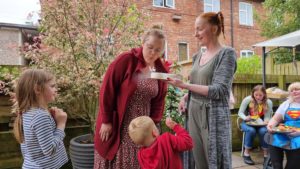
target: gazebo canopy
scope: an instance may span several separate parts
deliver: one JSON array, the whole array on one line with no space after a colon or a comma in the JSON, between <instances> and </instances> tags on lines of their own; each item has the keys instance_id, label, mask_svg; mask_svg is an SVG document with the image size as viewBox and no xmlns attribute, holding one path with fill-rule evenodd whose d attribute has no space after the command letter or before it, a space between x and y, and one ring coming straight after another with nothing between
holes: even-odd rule
<instances>
[{"instance_id":1,"label":"gazebo canopy","mask_svg":"<svg viewBox=\"0 0 300 169\"><path fill-rule=\"evenodd\" d=\"M296 49L297 46L297 49L300 45L300 30L297 30L297 31L289 33L285 35L280 36L266 41L258 43L253 45L253 47L262 47L262 51L263 55L262 60L263 77L262 78L264 87L265 85L266 87L266 57L268 52L266 52L266 47L288 47Z\"/></svg>"},{"instance_id":2,"label":"gazebo canopy","mask_svg":"<svg viewBox=\"0 0 300 169\"><path fill-rule=\"evenodd\" d=\"M292 32L285 35L280 36L273 39L272 39L262 42L252 45L255 47L295 47L299 45L300 45L300 30L294 32Z\"/></svg>"}]
</instances>

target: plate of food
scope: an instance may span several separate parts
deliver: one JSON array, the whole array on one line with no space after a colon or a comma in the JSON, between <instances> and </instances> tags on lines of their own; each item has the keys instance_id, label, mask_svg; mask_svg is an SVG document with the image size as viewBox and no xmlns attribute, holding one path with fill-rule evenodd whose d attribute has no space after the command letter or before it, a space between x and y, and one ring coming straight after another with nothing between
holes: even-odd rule
<instances>
[{"instance_id":1,"label":"plate of food","mask_svg":"<svg viewBox=\"0 0 300 169\"><path fill-rule=\"evenodd\" d=\"M273 128L272 130L277 133L290 133L298 130L299 132L300 130L300 128L293 127L284 125L280 125L278 126Z\"/></svg>"},{"instance_id":2,"label":"plate of food","mask_svg":"<svg viewBox=\"0 0 300 169\"><path fill-rule=\"evenodd\" d=\"M263 123L255 121L250 121L245 123L248 125L253 126L265 126L268 124L264 123Z\"/></svg>"},{"instance_id":3,"label":"plate of food","mask_svg":"<svg viewBox=\"0 0 300 169\"><path fill-rule=\"evenodd\" d=\"M179 79L182 80L182 76L178 74L163 73L155 72L151 72L150 74L150 78L154 79L167 80L169 78L175 79Z\"/></svg>"}]
</instances>

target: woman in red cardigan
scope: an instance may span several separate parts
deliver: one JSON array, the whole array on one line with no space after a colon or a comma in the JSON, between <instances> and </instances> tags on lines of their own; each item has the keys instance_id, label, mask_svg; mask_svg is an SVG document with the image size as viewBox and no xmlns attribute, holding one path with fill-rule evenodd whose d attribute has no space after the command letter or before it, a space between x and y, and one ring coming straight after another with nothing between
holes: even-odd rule
<instances>
[{"instance_id":1,"label":"woman in red cardigan","mask_svg":"<svg viewBox=\"0 0 300 169\"><path fill-rule=\"evenodd\" d=\"M165 37L162 31L158 29L150 29L144 37L142 47L133 49L130 51L120 54L109 66L104 78L100 91L100 109L97 118L95 136L95 152L94 169L112 169L129 168L134 169L139 167L137 156L138 148L131 140L128 133L128 127L131 120L139 116L150 116L156 124L161 120L163 114L164 102L167 90L167 84L162 81L145 78L145 76L154 70L157 72L167 72L160 58L164 51Z\"/></svg>"}]
</instances>

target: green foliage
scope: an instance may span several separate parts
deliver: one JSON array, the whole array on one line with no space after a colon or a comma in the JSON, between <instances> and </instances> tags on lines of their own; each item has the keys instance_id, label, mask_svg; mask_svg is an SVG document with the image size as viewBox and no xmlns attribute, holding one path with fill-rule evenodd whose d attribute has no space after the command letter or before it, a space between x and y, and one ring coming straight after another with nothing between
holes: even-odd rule
<instances>
[{"instance_id":1,"label":"green foliage","mask_svg":"<svg viewBox=\"0 0 300 169\"><path fill-rule=\"evenodd\" d=\"M296 53L294 58L292 49L288 48L280 48L278 49L277 49L269 53L269 56L273 57L275 64L289 63L294 61L295 58L295 61L300 61L300 53Z\"/></svg>"},{"instance_id":2,"label":"green foliage","mask_svg":"<svg viewBox=\"0 0 300 169\"><path fill-rule=\"evenodd\" d=\"M270 38L282 35L300 29L300 1L298 0L266 0L263 2L263 6L266 11L266 16L262 16L257 14L256 12L255 17L255 18L258 22L260 25L262 29L262 35L266 37Z\"/></svg>"},{"instance_id":3,"label":"green foliage","mask_svg":"<svg viewBox=\"0 0 300 169\"><path fill-rule=\"evenodd\" d=\"M243 58L239 58L237 61L237 69L236 73L241 74L261 74L262 70L262 64L261 57L260 57L256 55L252 55L254 56Z\"/></svg>"},{"instance_id":4,"label":"green foliage","mask_svg":"<svg viewBox=\"0 0 300 169\"><path fill-rule=\"evenodd\" d=\"M6 95L13 91L14 84L14 80L20 73L20 68L16 66L5 66L1 65L0 68L0 94L4 94Z\"/></svg>"},{"instance_id":5,"label":"green foliage","mask_svg":"<svg viewBox=\"0 0 300 169\"><path fill-rule=\"evenodd\" d=\"M169 85L168 88L168 92L167 92L165 108L163 118L161 122L162 131L165 132L173 132L165 125L165 121L167 117L171 117L174 121L182 125L184 124L185 117L178 110L179 103L182 96L183 96L183 92L178 88L171 85ZM181 69L180 64L179 66L178 62L174 62L171 68L171 72L174 73L179 73Z\"/></svg>"},{"instance_id":6,"label":"green foliage","mask_svg":"<svg viewBox=\"0 0 300 169\"><path fill-rule=\"evenodd\" d=\"M40 36L35 38L34 43L24 47L24 55L30 62L30 67L34 67L46 69L55 74L58 88L59 88L59 96L57 99L56 105L66 111L71 118L81 118L91 125L91 130L93 131L97 112L98 112L98 96L103 77L110 62L120 53L126 51L130 48L140 46L141 42L140 37L144 29L143 24L145 16L142 10L138 10L135 4L130 0L113 0L109 1L95 0L78 0L74 1L64 0L53 0L49 1L43 1L42 6L43 11L42 13L40 30L41 32Z\"/></svg>"}]
</instances>

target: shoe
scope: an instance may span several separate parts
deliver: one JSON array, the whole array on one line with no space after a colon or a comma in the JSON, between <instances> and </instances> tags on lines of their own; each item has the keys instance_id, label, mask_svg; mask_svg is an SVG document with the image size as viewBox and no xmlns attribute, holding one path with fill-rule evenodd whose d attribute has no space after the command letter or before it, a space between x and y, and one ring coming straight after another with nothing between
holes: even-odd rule
<instances>
[{"instance_id":1,"label":"shoe","mask_svg":"<svg viewBox=\"0 0 300 169\"><path fill-rule=\"evenodd\" d=\"M255 164L251 158L250 156L243 156L244 162L246 164L250 165L254 165Z\"/></svg>"}]
</instances>

